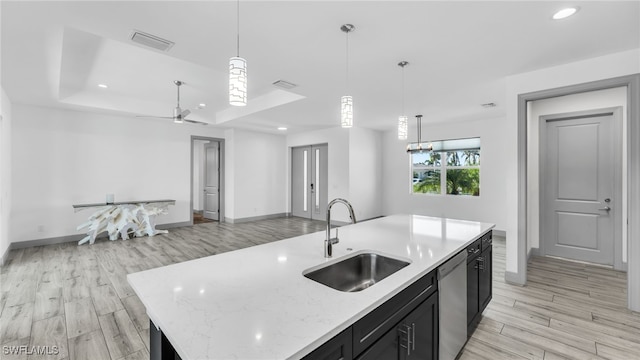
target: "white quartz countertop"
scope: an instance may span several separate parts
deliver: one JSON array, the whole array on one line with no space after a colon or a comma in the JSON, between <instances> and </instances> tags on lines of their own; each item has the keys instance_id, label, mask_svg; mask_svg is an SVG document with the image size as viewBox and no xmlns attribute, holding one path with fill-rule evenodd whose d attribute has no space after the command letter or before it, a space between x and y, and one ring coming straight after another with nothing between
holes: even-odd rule
<instances>
[{"instance_id":1,"label":"white quartz countertop","mask_svg":"<svg viewBox=\"0 0 640 360\"><path fill-rule=\"evenodd\" d=\"M303 357L460 251L494 226L494 224L412 215L393 215L339 228L340 242L333 246L333 258L325 260L323 248L324 231L127 275L127 279L146 308L148 316L161 330L183 360L225 359L298 359ZM408 260L411 264L363 291L351 293L338 291L302 276L305 270L338 261L362 250L369 250L396 258Z\"/></svg>"}]
</instances>

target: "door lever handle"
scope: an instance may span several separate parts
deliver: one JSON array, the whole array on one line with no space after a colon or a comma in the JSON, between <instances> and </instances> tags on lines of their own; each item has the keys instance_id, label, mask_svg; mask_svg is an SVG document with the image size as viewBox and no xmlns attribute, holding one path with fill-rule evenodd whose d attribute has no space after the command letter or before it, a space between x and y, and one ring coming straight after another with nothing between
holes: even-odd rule
<instances>
[{"instance_id":1,"label":"door lever handle","mask_svg":"<svg viewBox=\"0 0 640 360\"><path fill-rule=\"evenodd\" d=\"M600 208L597 210L603 210L608 212L612 209L608 206L603 207L605 208Z\"/></svg>"}]
</instances>

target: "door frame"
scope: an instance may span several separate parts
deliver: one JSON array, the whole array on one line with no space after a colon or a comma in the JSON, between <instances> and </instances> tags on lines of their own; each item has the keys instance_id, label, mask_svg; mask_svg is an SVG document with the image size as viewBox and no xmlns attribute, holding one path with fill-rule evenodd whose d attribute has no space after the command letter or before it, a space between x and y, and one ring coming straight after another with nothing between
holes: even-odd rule
<instances>
[{"instance_id":1,"label":"door frame","mask_svg":"<svg viewBox=\"0 0 640 360\"><path fill-rule=\"evenodd\" d=\"M547 255L547 249L545 249L545 242L542 235L546 224L545 204L547 207L545 196L547 192L547 163L546 159L547 151L547 123L550 121L556 121L569 120L575 118L602 116L612 115L612 131L614 135L614 141L622 140L622 107L610 107L605 108L545 115L540 117L539 126L539 166L538 166L540 190L538 194L539 208L539 232L540 236L539 245L539 251L542 256ZM613 212L608 216L612 216L612 224L614 236L613 245L613 264L615 270L626 271L627 267L622 260L622 162L622 146L617 146L614 142L613 147L614 170L615 169L613 181Z\"/></svg>"},{"instance_id":2,"label":"door frame","mask_svg":"<svg viewBox=\"0 0 640 360\"><path fill-rule=\"evenodd\" d=\"M220 167L219 174L219 222L224 222L225 220L225 170L225 139L221 138L208 137L191 135L190 146L191 146L190 157L190 215L189 213L190 220L190 224L193 225L193 214L194 208L193 197L194 193L193 178L194 162L195 140L201 140L217 142L220 144L219 155L219 163ZM204 162L204 159L200 160Z\"/></svg>"},{"instance_id":3,"label":"door frame","mask_svg":"<svg viewBox=\"0 0 640 360\"><path fill-rule=\"evenodd\" d=\"M528 214L527 203L527 102L573 94L620 87L627 87L627 150L628 187L627 191L628 205L627 217L628 257L628 278L627 282L628 294L628 308L634 311L640 311L640 103L632 100L640 98L640 73L562 87L528 93L518 94L517 105L517 188L518 192L517 201L517 248L517 273L507 272L505 276L505 282L522 285L526 284L527 276L527 259L528 255L527 246L527 218Z\"/></svg>"},{"instance_id":4,"label":"door frame","mask_svg":"<svg viewBox=\"0 0 640 360\"><path fill-rule=\"evenodd\" d=\"M329 145L326 141L322 143L307 144L303 145L289 146L288 156L289 172L288 176L289 188L288 194L289 198L289 209L288 216L293 216L293 206L294 199L293 190L293 150L300 148L307 148L312 149L315 147L326 147L326 159L327 163L326 176L327 180L325 182L326 189L325 190L326 199L321 199L325 204L320 206L322 208L327 205L329 197L329 183ZM310 216L309 219L313 219L313 212L311 211L309 212ZM326 208L321 211L321 216L326 212ZM310 157L314 155L311 153Z\"/></svg>"},{"instance_id":5,"label":"door frame","mask_svg":"<svg viewBox=\"0 0 640 360\"><path fill-rule=\"evenodd\" d=\"M197 190L203 190L201 199L203 207L203 218L215 221L220 221L220 196L221 192L220 185L220 158L221 160L220 151L220 141L209 141L208 143L204 143L203 146L202 161L203 165L204 173L202 177L204 179L203 188ZM218 199L216 219L212 219L205 216L209 212L207 209L207 196L209 193L205 190L209 187L208 184L208 177L210 169L208 163L208 150L212 148L216 149L217 165L216 173L217 175L217 201Z\"/></svg>"}]
</instances>

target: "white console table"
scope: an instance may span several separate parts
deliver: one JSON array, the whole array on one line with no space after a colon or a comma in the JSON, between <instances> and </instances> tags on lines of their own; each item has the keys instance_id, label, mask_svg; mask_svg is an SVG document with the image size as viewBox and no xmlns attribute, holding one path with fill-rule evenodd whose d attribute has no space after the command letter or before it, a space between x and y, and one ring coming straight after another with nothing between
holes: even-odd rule
<instances>
[{"instance_id":1,"label":"white console table","mask_svg":"<svg viewBox=\"0 0 640 360\"><path fill-rule=\"evenodd\" d=\"M147 236L152 236L162 233L168 233L167 230L156 230L155 216L162 214L168 214L168 205L175 205L175 200L152 200L148 201L138 201L116 202L108 204L104 203L87 204L73 205L74 213L89 208L98 208L89 218L86 222L78 226L77 230L88 228L87 236L78 242L78 245L88 242L93 245L98 234L107 231L110 240L117 240L119 236L124 240L128 240L131 233L134 237Z\"/></svg>"}]
</instances>

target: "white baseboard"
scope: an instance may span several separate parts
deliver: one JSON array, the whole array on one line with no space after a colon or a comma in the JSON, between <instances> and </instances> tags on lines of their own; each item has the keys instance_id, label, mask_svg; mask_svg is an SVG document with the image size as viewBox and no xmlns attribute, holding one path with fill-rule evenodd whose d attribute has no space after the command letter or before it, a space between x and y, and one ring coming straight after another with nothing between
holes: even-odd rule
<instances>
[{"instance_id":1,"label":"white baseboard","mask_svg":"<svg viewBox=\"0 0 640 360\"><path fill-rule=\"evenodd\" d=\"M230 223L242 223L263 220L279 218L288 217L288 213L278 213L276 214L272 214L252 217L240 218L231 218L225 217L224 221Z\"/></svg>"},{"instance_id":2,"label":"white baseboard","mask_svg":"<svg viewBox=\"0 0 640 360\"><path fill-rule=\"evenodd\" d=\"M7 248L5 252L0 259L0 267L5 265L4 264L7 262L9 254L11 250L11 243Z\"/></svg>"},{"instance_id":3,"label":"white baseboard","mask_svg":"<svg viewBox=\"0 0 640 360\"><path fill-rule=\"evenodd\" d=\"M87 235L85 234L74 234L65 236L37 239L11 243L7 251L2 259L4 265L5 258L8 254L10 250L26 248L31 247L51 245L70 242L78 242ZM191 226L191 222L179 222L181 223L158 224L155 228L163 230L180 227ZM96 237L99 239L108 237L106 231Z\"/></svg>"}]
</instances>

